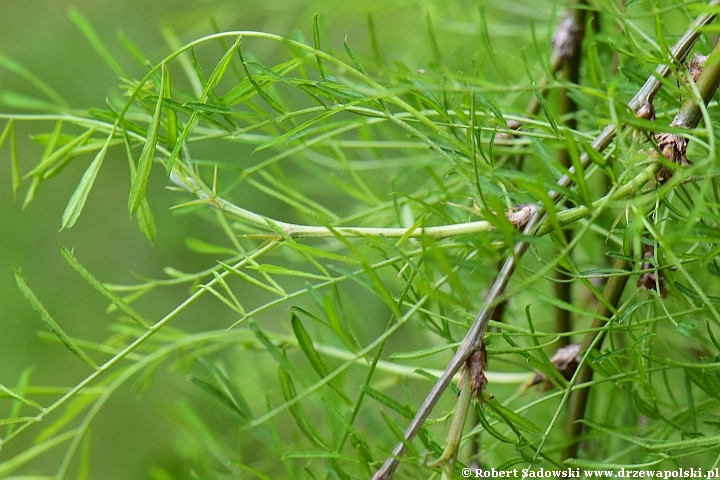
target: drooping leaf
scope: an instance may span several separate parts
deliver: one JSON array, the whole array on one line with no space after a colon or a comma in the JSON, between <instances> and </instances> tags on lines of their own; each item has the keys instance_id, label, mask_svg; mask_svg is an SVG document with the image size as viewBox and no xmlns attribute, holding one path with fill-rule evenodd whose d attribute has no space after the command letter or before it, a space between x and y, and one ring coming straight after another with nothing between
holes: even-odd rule
<instances>
[{"instance_id":1,"label":"drooping leaf","mask_svg":"<svg viewBox=\"0 0 720 480\"><path fill-rule=\"evenodd\" d=\"M160 92L150 124L145 142L139 160L137 169L133 178L132 184L128 201L128 208L131 215L135 214L145 198L150 174L155 155L158 138L162 112L163 98L163 93L165 88L166 74L166 67L163 65L161 69L161 81Z\"/></svg>"},{"instance_id":2,"label":"drooping leaf","mask_svg":"<svg viewBox=\"0 0 720 480\"><path fill-rule=\"evenodd\" d=\"M56 322L45 308L26 282L19 270L15 270L15 277L17 285L23 296L28 302L33 310L37 313L41 320L50 331L75 355L94 370L98 370L96 363L81 349L76 345Z\"/></svg>"},{"instance_id":3,"label":"drooping leaf","mask_svg":"<svg viewBox=\"0 0 720 480\"><path fill-rule=\"evenodd\" d=\"M83 175L78 185L73 193L63 214L61 229L69 229L74 225L81 214L94 183L104 160L114 132L114 129Z\"/></svg>"},{"instance_id":4,"label":"drooping leaf","mask_svg":"<svg viewBox=\"0 0 720 480\"><path fill-rule=\"evenodd\" d=\"M68 263L88 284L125 314L141 326L146 329L150 328L147 322L132 307L111 291L100 282L87 270L79 263L71 251L61 245L61 252Z\"/></svg>"}]
</instances>

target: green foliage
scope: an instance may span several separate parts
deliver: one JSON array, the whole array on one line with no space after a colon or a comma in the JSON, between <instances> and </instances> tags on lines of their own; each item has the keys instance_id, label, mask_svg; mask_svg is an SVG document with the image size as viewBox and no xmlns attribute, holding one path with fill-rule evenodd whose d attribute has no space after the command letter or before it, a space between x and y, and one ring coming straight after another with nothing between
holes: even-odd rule
<instances>
[{"instance_id":1,"label":"green foliage","mask_svg":"<svg viewBox=\"0 0 720 480\"><path fill-rule=\"evenodd\" d=\"M0 425L6 425L0 455L0 478L15 474L93 478L93 443L108 432L89 429L110 398L134 379L141 394L152 388L158 370L181 386L164 397L178 442L168 442L168 451L180 459L171 473L158 463L146 467L153 478L367 478L380 467L399 440L408 448L396 478L426 478L427 458L441 455L457 397L450 388L411 442L402 433L471 326L504 260L525 241L530 247L497 303L485 340L488 356L487 391L460 443L459 467L478 459L487 467L669 468L718 465L720 412L720 290L720 171L715 136L720 120L716 102L700 106L702 121L691 129L672 122L685 100L703 98L684 66L668 60L672 44L694 18L718 8L669 0L658 5L645 2L596 2L587 8L578 79L555 76L551 34L564 12L552 3L520 7L518 17L493 4L473 12L470 19L459 13L414 12L429 31L418 38L425 53L401 55L378 39L389 25L368 17L369 35L360 38L326 30L320 14L293 36L250 31L218 31L184 42L166 25L162 32L170 48L154 63L123 33L117 39L143 69L126 65L80 12L71 10L70 19L121 81L103 107L72 111L56 92L17 62L0 54L0 68L26 79L51 101L5 91L0 99L0 154L7 154L13 195L25 187L24 207L33 202L40 186L67 168L91 157L66 205L60 225L68 230L82 220L100 172L116 154L129 164L128 210L150 242L166 228L151 212L150 203L163 194L173 202L173 223L197 216L206 227L174 242L203 257L202 268L181 256L161 279L140 271L138 282L119 285L99 279L100 266L82 263L83 253L60 247L60 257L107 302L113 317L107 338L68 335L17 269L14 275L21 294L52 335L45 335L91 367L52 399L34 397L47 388L25 371L12 388L0 384ZM672 72L653 101L657 120L639 119L627 104L662 62L670 62ZM691 163L678 166L660 158L656 133L675 133L688 140ZM591 374L556 372L551 358L568 340L584 344L579 360ZM18 156L19 126L30 123L40 153L29 159ZM588 389L591 398L582 418L567 421L572 391ZM184 299L158 317L150 305L179 285ZM531 205L546 213L535 230L523 232L522 214ZM559 309L570 313L573 327L564 332L553 322ZM713 25L704 29L696 50L707 54ZM4 447L34 434L36 442L17 452ZM570 282L571 299L561 298L552 287L556 282ZM674 170L664 183L654 181L662 163ZM50 464L37 460L50 449L64 452ZM581 447L567 459L559 453L581 439ZM548 389L527 385L541 371ZM565 433L573 424L586 429L572 438ZM473 33L459 41L450 32L466 29ZM180 316L193 318L181 328L173 325ZM616 129L612 142L601 132ZM566 95L578 108L566 109Z\"/></svg>"}]
</instances>

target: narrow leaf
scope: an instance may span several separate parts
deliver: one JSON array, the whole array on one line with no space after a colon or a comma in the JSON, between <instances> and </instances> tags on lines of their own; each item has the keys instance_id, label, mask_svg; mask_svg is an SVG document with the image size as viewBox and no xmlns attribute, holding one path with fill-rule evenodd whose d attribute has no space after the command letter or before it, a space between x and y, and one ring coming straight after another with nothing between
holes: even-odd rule
<instances>
[{"instance_id":1,"label":"narrow leaf","mask_svg":"<svg viewBox=\"0 0 720 480\"><path fill-rule=\"evenodd\" d=\"M239 48L242 36L239 36L232 47L226 51L224 55L216 66L213 72L204 87L198 101L199 103L203 103L210 95L214 90L220 80L224 75L232 60L235 50L241 52ZM198 122L198 110L192 111L192 113L185 127L178 138L175 147L172 151L167 163L166 169L169 174L175 162L179 156L182 146L187 138L194 129Z\"/></svg>"},{"instance_id":2,"label":"narrow leaf","mask_svg":"<svg viewBox=\"0 0 720 480\"><path fill-rule=\"evenodd\" d=\"M537 90L534 91L535 95L544 114L549 123L550 127L555 134L555 135L559 136L559 131L556 123L548 107L542 94Z\"/></svg>"},{"instance_id":3,"label":"narrow leaf","mask_svg":"<svg viewBox=\"0 0 720 480\"><path fill-rule=\"evenodd\" d=\"M246 63L243 58L241 50L238 44L237 51L244 69L248 79L252 86L258 94L266 103L269 106L274 110L281 114L286 114L285 110L271 97L267 94L254 78L250 72Z\"/></svg>"},{"instance_id":4,"label":"narrow leaf","mask_svg":"<svg viewBox=\"0 0 720 480\"><path fill-rule=\"evenodd\" d=\"M313 17L313 33L314 49L320 51L321 49L320 36L319 32L318 19L318 14L316 13ZM320 74L323 81L327 81L322 61L322 59L316 54L315 56Z\"/></svg>"},{"instance_id":5,"label":"narrow leaf","mask_svg":"<svg viewBox=\"0 0 720 480\"><path fill-rule=\"evenodd\" d=\"M324 310L331 329L342 342L347 347L352 351L356 352L360 349L359 346L351 334L346 328L340 318L336 309L331 295L326 295L324 298Z\"/></svg>"},{"instance_id":6,"label":"narrow leaf","mask_svg":"<svg viewBox=\"0 0 720 480\"><path fill-rule=\"evenodd\" d=\"M248 404L244 397L240 393L232 382L227 377L217 365L201 357L200 356L199 362L212 373L215 378L224 386L231 396L233 401L241 410L244 417L248 419L252 419L252 413Z\"/></svg>"},{"instance_id":7,"label":"narrow leaf","mask_svg":"<svg viewBox=\"0 0 720 480\"><path fill-rule=\"evenodd\" d=\"M5 141L11 130L15 131L14 130L13 123L14 125L14 119L10 119L3 130L2 134L0 134L0 149L1 149Z\"/></svg>"},{"instance_id":8,"label":"narrow leaf","mask_svg":"<svg viewBox=\"0 0 720 480\"><path fill-rule=\"evenodd\" d=\"M168 109L166 114L167 118L167 124L166 128L167 134L167 147L169 151L173 151L177 143L180 122L178 118L177 111L174 109ZM164 98L172 100L172 87L171 80L167 66L164 67L165 77L165 83L161 94Z\"/></svg>"},{"instance_id":9,"label":"narrow leaf","mask_svg":"<svg viewBox=\"0 0 720 480\"><path fill-rule=\"evenodd\" d=\"M303 434L314 444L325 448L325 443L319 434L312 425L304 411L298 402L294 402L289 408L291 415ZM288 373L280 364L278 367L278 373L284 398L288 403L296 397L296 393L292 379Z\"/></svg>"},{"instance_id":10,"label":"narrow leaf","mask_svg":"<svg viewBox=\"0 0 720 480\"><path fill-rule=\"evenodd\" d=\"M158 138L162 109L166 70L163 65L161 77L161 84L155 110L149 127L145 145L143 147L139 161L137 171L134 176L128 202L128 207L131 215L137 211L146 195L146 191L153 162Z\"/></svg>"},{"instance_id":11,"label":"narrow leaf","mask_svg":"<svg viewBox=\"0 0 720 480\"><path fill-rule=\"evenodd\" d=\"M366 394L380 403L395 411L407 419L413 419L414 413L410 407L401 404L395 400L388 396L372 388L368 385L362 385L361 390Z\"/></svg>"},{"instance_id":12,"label":"narrow leaf","mask_svg":"<svg viewBox=\"0 0 720 480\"><path fill-rule=\"evenodd\" d=\"M529 420L517 414L517 413L495 401L488 402L488 404L503 420L503 421L509 425L513 425L517 428L533 434L542 434L542 431L539 427Z\"/></svg>"},{"instance_id":13,"label":"narrow leaf","mask_svg":"<svg viewBox=\"0 0 720 480\"><path fill-rule=\"evenodd\" d=\"M23 296L28 302L33 310L37 313L41 320L52 333L74 354L81 360L95 370L98 370L98 367L93 360L88 357L86 353L77 346L72 341L62 329L55 321L41 303L22 276L19 270L15 270L15 277L17 285Z\"/></svg>"},{"instance_id":14,"label":"narrow leaf","mask_svg":"<svg viewBox=\"0 0 720 480\"><path fill-rule=\"evenodd\" d=\"M0 66L16 74L25 79L43 93L51 100L60 106L68 106L67 102L56 92L48 85L24 67L10 58L0 53Z\"/></svg>"},{"instance_id":15,"label":"narrow leaf","mask_svg":"<svg viewBox=\"0 0 720 480\"><path fill-rule=\"evenodd\" d=\"M30 377L35 367L27 367L20 376L15 388L16 392L13 392L24 399L15 399L12 403L8 418L18 418L20 414L23 404L35 404L33 408L38 408L42 411L42 406L31 400L24 398L28 385L30 381ZM9 422L6 431L6 437L12 434L16 426L15 422Z\"/></svg>"},{"instance_id":16,"label":"narrow leaf","mask_svg":"<svg viewBox=\"0 0 720 480\"><path fill-rule=\"evenodd\" d=\"M20 403L25 404L41 411L45 409L38 403L26 398L20 394L16 393L9 388L0 383L0 392L4 393L7 396L15 400Z\"/></svg>"},{"instance_id":17,"label":"narrow leaf","mask_svg":"<svg viewBox=\"0 0 720 480\"><path fill-rule=\"evenodd\" d=\"M144 66L150 63L148 59L128 36L121 30L117 34L117 39L136 61L142 66Z\"/></svg>"},{"instance_id":18,"label":"narrow leaf","mask_svg":"<svg viewBox=\"0 0 720 480\"><path fill-rule=\"evenodd\" d=\"M224 391L207 381L197 377L190 377L189 380L209 395L227 408L235 413L243 419L247 419L246 415Z\"/></svg>"},{"instance_id":19,"label":"narrow leaf","mask_svg":"<svg viewBox=\"0 0 720 480\"><path fill-rule=\"evenodd\" d=\"M227 247L220 246L209 243L194 237L189 237L185 239L185 246L194 252L202 254L221 255L227 255L234 256L238 252Z\"/></svg>"},{"instance_id":20,"label":"narrow leaf","mask_svg":"<svg viewBox=\"0 0 720 480\"><path fill-rule=\"evenodd\" d=\"M82 146L94 133L95 129L90 129L75 138L58 149L58 150L51 154L44 156L38 165L25 175L24 178L28 178L32 176L37 176L42 175L44 178L46 171L56 163L65 157L78 146Z\"/></svg>"},{"instance_id":21,"label":"narrow leaf","mask_svg":"<svg viewBox=\"0 0 720 480\"><path fill-rule=\"evenodd\" d=\"M87 168L76 189L73 193L62 217L62 224L61 229L71 228L80 216L98 173L106 154L114 133L113 130L88 168Z\"/></svg>"},{"instance_id":22,"label":"narrow leaf","mask_svg":"<svg viewBox=\"0 0 720 480\"><path fill-rule=\"evenodd\" d=\"M289 372L296 378L302 378L297 372L297 370L294 366L282 352L272 342L262 331L254 321L250 321L249 324L250 329L255 335L268 353L283 369L286 373Z\"/></svg>"},{"instance_id":23,"label":"narrow leaf","mask_svg":"<svg viewBox=\"0 0 720 480\"><path fill-rule=\"evenodd\" d=\"M138 226L145 236L152 242L156 234L156 228L153 215L146 197L141 202L140 207L137 212L137 220ZM127 133L124 138L126 149L126 154L128 159L131 179L135 178L136 174L136 167Z\"/></svg>"},{"instance_id":24,"label":"narrow leaf","mask_svg":"<svg viewBox=\"0 0 720 480\"><path fill-rule=\"evenodd\" d=\"M121 311L137 323L146 329L150 328L147 322L129 305L114 293L108 289L78 262L71 251L61 245L61 252L68 263L86 282Z\"/></svg>"},{"instance_id":25,"label":"narrow leaf","mask_svg":"<svg viewBox=\"0 0 720 480\"><path fill-rule=\"evenodd\" d=\"M5 478L11 473L44 453L51 450L60 444L74 438L78 433L78 429L73 429L45 441L33 445L23 451L0 464L0 477Z\"/></svg>"},{"instance_id":26,"label":"narrow leaf","mask_svg":"<svg viewBox=\"0 0 720 480\"><path fill-rule=\"evenodd\" d=\"M347 36L344 40L344 47L348 55L351 59L359 71L364 74L368 74L367 73L363 67L359 59L352 50L349 45L347 41Z\"/></svg>"},{"instance_id":27,"label":"narrow leaf","mask_svg":"<svg viewBox=\"0 0 720 480\"><path fill-rule=\"evenodd\" d=\"M76 8L71 8L68 13L68 15L72 22L76 25L96 51L117 75L124 78L130 78L123 68L112 55L102 42L97 34L92 27L87 19Z\"/></svg>"},{"instance_id":28,"label":"narrow leaf","mask_svg":"<svg viewBox=\"0 0 720 480\"><path fill-rule=\"evenodd\" d=\"M298 341L298 345L303 352L313 368L321 378L325 378L330 372L315 349L312 340L299 319L293 312L291 321L294 333ZM344 392L336 385L334 381L329 382L330 387L338 393L346 402L350 403L350 400Z\"/></svg>"},{"instance_id":29,"label":"narrow leaf","mask_svg":"<svg viewBox=\"0 0 720 480\"><path fill-rule=\"evenodd\" d=\"M13 198L16 198L18 192L20 187L21 178L19 170L19 164L14 126L13 124L12 128L12 132L10 136L11 171L12 187L13 194ZM0 140L0 144L2 143Z\"/></svg>"},{"instance_id":30,"label":"narrow leaf","mask_svg":"<svg viewBox=\"0 0 720 480\"><path fill-rule=\"evenodd\" d=\"M437 353L445 351L449 349L456 348L460 343L451 343L448 344L431 347L424 349L415 351L405 352L398 352L391 354L389 358L392 360L409 360L433 355Z\"/></svg>"}]
</instances>

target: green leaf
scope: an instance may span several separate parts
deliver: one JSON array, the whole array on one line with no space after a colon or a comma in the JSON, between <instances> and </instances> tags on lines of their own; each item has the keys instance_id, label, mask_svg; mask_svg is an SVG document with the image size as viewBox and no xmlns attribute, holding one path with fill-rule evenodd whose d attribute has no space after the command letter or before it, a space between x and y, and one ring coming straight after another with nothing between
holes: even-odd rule
<instances>
[{"instance_id":1,"label":"green leaf","mask_svg":"<svg viewBox=\"0 0 720 480\"><path fill-rule=\"evenodd\" d=\"M311 451L307 452L289 452L281 457L284 459L290 459L297 458L302 459L325 458L323 459L332 458L338 458L348 460L354 460L354 457L349 456L334 452Z\"/></svg>"},{"instance_id":2,"label":"green leaf","mask_svg":"<svg viewBox=\"0 0 720 480\"><path fill-rule=\"evenodd\" d=\"M52 333L74 354L81 360L95 370L98 370L98 367L93 360L89 358L85 352L76 345L67 335L43 306L37 297L23 278L19 270L15 270L15 277L17 285L23 296L28 302L33 310L37 313L41 320Z\"/></svg>"},{"instance_id":3,"label":"green leaf","mask_svg":"<svg viewBox=\"0 0 720 480\"><path fill-rule=\"evenodd\" d=\"M213 375L225 388L230 395L235 406L240 410L241 416L249 420L253 417L250 407L245 399L230 380L215 363L209 361L201 357L197 360L213 374Z\"/></svg>"},{"instance_id":4,"label":"green leaf","mask_svg":"<svg viewBox=\"0 0 720 480\"><path fill-rule=\"evenodd\" d=\"M28 463L37 457L63 443L74 438L78 433L78 429L73 429L54 437L31 446L9 459L0 464L0 477L5 478L11 473L17 469Z\"/></svg>"},{"instance_id":5,"label":"green leaf","mask_svg":"<svg viewBox=\"0 0 720 480\"><path fill-rule=\"evenodd\" d=\"M345 326L338 313L335 306L332 295L327 294L324 298L324 310L331 329L344 345L354 352L360 351L360 347L355 339Z\"/></svg>"},{"instance_id":6,"label":"green leaf","mask_svg":"<svg viewBox=\"0 0 720 480\"><path fill-rule=\"evenodd\" d=\"M14 125L14 119L10 119L6 125L0 137L0 149L1 149L5 140L8 135L10 136L10 146L11 168L11 175L13 198L16 198L17 192L19 191L21 180L21 176L19 170L19 164L15 134Z\"/></svg>"},{"instance_id":7,"label":"green leaf","mask_svg":"<svg viewBox=\"0 0 720 480\"><path fill-rule=\"evenodd\" d=\"M17 194L19 190L21 181L21 177L19 169L19 162L17 150L16 139L13 126L13 131L10 140L11 166L11 178L12 184L13 198L16 198Z\"/></svg>"},{"instance_id":8,"label":"green leaf","mask_svg":"<svg viewBox=\"0 0 720 480\"><path fill-rule=\"evenodd\" d=\"M322 280L327 280L331 277L295 270L291 270L281 266L268 264L260 264L262 265L248 267L248 268L269 274L278 275L290 276Z\"/></svg>"},{"instance_id":9,"label":"green leaf","mask_svg":"<svg viewBox=\"0 0 720 480\"><path fill-rule=\"evenodd\" d=\"M389 358L392 360L409 360L433 355L437 353L445 351L459 346L459 343L452 343L450 344L440 345L420 350L408 352L398 352L391 354Z\"/></svg>"},{"instance_id":10,"label":"green leaf","mask_svg":"<svg viewBox=\"0 0 720 480\"><path fill-rule=\"evenodd\" d=\"M232 256L237 255L238 252L232 249L225 247L215 245L193 237L189 237L185 239L185 244L187 248L197 253L217 255L227 255Z\"/></svg>"},{"instance_id":11,"label":"green leaf","mask_svg":"<svg viewBox=\"0 0 720 480\"><path fill-rule=\"evenodd\" d=\"M240 52L239 48L242 36L239 36L231 48L227 50L215 68L203 89L198 102L203 103L209 96L224 75L232 60L236 49ZM175 162L179 156L182 146L197 124L198 111L194 109L185 127L182 131L168 160L166 170L170 173Z\"/></svg>"},{"instance_id":12,"label":"green leaf","mask_svg":"<svg viewBox=\"0 0 720 480\"><path fill-rule=\"evenodd\" d=\"M487 402L492 408L503 420L503 421L509 425L513 425L517 428L533 434L542 434L543 432L539 427L529 420L519 415L512 410L506 407L494 400Z\"/></svg>"},{"instance_id":13,"label":"green leaf","mask_svg":"<svg viewBox=\"0 0 720 480\"><path fill-rule=\"evenodd\" d=\"M19 418L19 417L23 404L29 405L42 410L43 407L39 404L29 399L24 398L30 379L31 374L33 373L34 367L27 367L21 374L15 388L16 392L9 393L9 396L17 395L21 398L15 398L13 402L9 413L8 418ZM6 431L6 437L10 435L14 432L16 424L14 423L8 423ZM0 388L5 389L0 383Z\"/></svg>"},{"instance_id":14,"label":"green leaf","mask_svg":"<svg viewBox=\"0 0 720 480\"><path fill-rule=\"evenodd\" d=\"M70 228L75 224L83 209L98 173L99 170L104 160L114 132L113 130L94 159L86 170L78 185L73 193L63 214L61 230Z\"/></svg>"},{"instance_id":15,"label":"green leaf","mask_svg":"<svg viewBox=\"0 0 720 480\"><path fill-rule=\"evenodd\" d=\"M142 150L137 169L133 178L132 184L128 201L128 208L132 216L137 211L146 195L146 191L153 162L158 139L162 111L163 99L163 92L165 87L166 75L166 70L163 64L162 70L160 92L151 121L145 143Z\"/></svg>"},{"instance_id":16,"label":"green leaf","mask_svg":"<svg viewBox=\"0 0 720 480\"><path fill-rule=\"evenodd\" d=\"M511 444L517 443L512 439L503 435L490 425L489 421L486 417L486 413L485 409L481 408L476 408L477 417L479 422L488 433L499 440L504 443Z\"/></svg>"},{"instance_id":17,"label":"green leaf","mask_svg":"<svg viewBox=\"0 0 720 480\"><path fill-rule=\"evenodd\" d=\"M415 412L408 406L401 404L392 398L372 388L368 385L362 385L361 390L366 394L380 403L402 415L405 418L411 420L414 418Z\"/></svg>"},{"instance_id":18,"label":"green leaf","mask_svg":"<svg viewBox=\"0 0 720 480\"><path fill-rule=\"evenodd\" d=\"M556 123L551 112L550 111L541 92L537 90L534 90L535 95L544 114L549 123L551 129L555 134L555 135L559 137L559 131Z\"/></svg>"},{"instance_id":19,"label":"green leaf","mask_svg":"<svg viewBox=\"0 0 720 480\"><path fill-rule=\"evenodd\" d=\"M632 318L633 314L638 310L647 304L652 303L652 300L645 300L640 302L634 303L629 306L619 314L618 323L622 324L624 322Z\"/></svg>"},{"instance_id":20,"label":"green leaf","mask_svg":"<svg viewBox=\"0 0 720 480\"><path fill-rule=\"evenodd\" d=\"M239 314L244 316L245 314L244 308L238 302L234 295L233 296L234 303L223 296L223 295L208 284L202 284L197 287L210 293L224 304L229 308L235 312ZM212 272L216 275L215 279L221 278L217 272Z\"/></svg>"},{"instance_id":21,"label":"green leaf","mask_svg":"<svg viewBox=\"0 0 720 480\"><path fill-rule=\"evenodd\" d=\"M71 20L83 34L95 50L118 76L124 78L131 78L128 74L112 55L102 42L86 18L75 8L71 8L68 13L68 15Z\"/></svg>"},{"instance_id":22,"label":"green leaf","mask_svg":"<svg viewBox=\"0 0 720 480\"><path fill-rule=\"evenodd\" d=\"M118 30L117 39L120 43L137 62L140 66L144 66L150 63L150 62L147 58L135 44L122 30Z\"/></svg>"},{"instance_id":23,"label":"green leaf","mask_svg":"<svg viewBox=\"0 0 720 480\"><path fill-rule=\"evenodd\" d=\"M0 134L0 149L1 149L7 137L10 133L12 131L14 135L14 130L13 126L14 122L14 119L10 119L3 130L2 134Z\"/></svg>"},{"instance_id":24,"label":"green leaf","mask_svg":"<svg viewBox=\"0 0 720 480\"><path fill-rule=\"evenodd\" d=\"M283 370L286 373L292 374L293 377L300 379L302 378L293 364L288 359L279 348L274 345L270 339L266 336L255 322L251 320L249 324L250 329L263 346L268 353Z\"/></svg>"},{"instance_id":25,"label":"green leaf","mask_svg":"<svg viewBox=\"0 0 720 480\"><path fill-rule=\"evenodd\" d=\"M166 122L167 142L166 144L169 151L173 151L177 143L179 130L181 124L175 109L168 109L166 113ZM165 68L165 80L164 87L160 95L167 99L172 100L172 87L171 78L166 65Z\"/></svg>"},{"instance_id":26,"label":"green leaf","mask_svg":"<svg viewBox=\"0 0 720 480\"><path fill-rule=\"evenodd\" d=\"M137 212L137 220L138 226L143 233L151 242L154 240L156 233L156 228L153 215L149 205L147 198L143 198L140 207ZM126 154L128 159L131 179L135 178L136 174L136 167L131 148L127 134L125 134L124 138L126 149Z\"/></svg>"},{"instance_id":27,"label":"green leaf","mask_svg":"<svg viewBox=\"0 0 720 480\"><path fill-rule=\"evenodd\" d=\"M503 126L507 127L507 123L501 111L485 94L479 92L475 94L475 99L483 108L485 110L493 115L497 121L499 121Z\"/></svg>"},{"instance_id":28,"label":"green leaf","mask_svg":"<svg viewBox=\"0 0 720 480\"><path fill-rule=\"evenodd\" d=\"M308 418L298 401L289 406L289 410L293 418L303 434L314 444L323 447L327 446ZM278 373L284 398L288 402L292 401L296 396L296 392L293 383L292 379L286 370L280 365L278 365Z\"/></svg>"},{"instance_id":29,"label":"green leaf","mask_svg":"<svg viewBox=\"0 0 720 480\"><path fill-rule=\"evenodd\" d=\"M36 402L24 397L23 395L16 393L9 388L0 383L0 392L20 403L27 405L41 411L44 410L44 407Z\"/></svg>"},{"instance_id":30,"label":"green leaf","mask_svg":"<svg viewBox=\"0 0 720 480\"><path fill-rule=\"evenodd\" d=\"M46 172L57 162L61 160L72 152L77 147L84 145L89 138L96 132L93 128L85 132L81 135L75 137L52 154L43 156L43 158L38 165L25 175L24 178L28 178L32 176L41 176L45 177Z\"/></svg>"},{"instance_id":31,"label":"green leaf","mask_svg":"<svg viewBox=\"0 0 720 480\"><path fill-rule=\"evenodd\" d=\"M359 71L364 74L367 75L367 73L363 67L359 59L352 50L349 45L347 41L347 37L345 37L344 42L344 47L348 55L351 59Z\"/></svg>"},{"instance_id":32,"label":"green leaf","mask_svg":"<svg viewBox=\"0 0 720 480\"><path fill-rule=\"evenodd\" d=\"M680 291L689 297L698 300L702 300L701 296L697 294L694 290L688 287L679 281L675 281L674 284ZM720 303L720 297L707 295L706 296L708 300L713 303Z\"/></svg>"},{"instance_id":33,"label":"green leaf","mask_svg":"<svg viewBox=\"0 0 720 480\"><path fill-rule=\"evenodd\" d=\"M274 110L281 114L286 114L285 109L280 106L273 98L268 95L258 83L253 76L249 70L247 63L244 61L241 49L238 43L237 50L238 54L240 58L248 80L256 92L265 102L269 106Z\"/></svg>"},{"instance_id":34,"label":"green leaf","mask_svg":"<svg viewBox=\"0 0 720 480\"><path fill-rule=\"evenodd\" d=\"M62 254L70 266L92 287L122 312L144 328L149 330L150 326L134 309L114 293L108 289L78 262L71 251L61 245L60 246Z\"/></svg>"},{"instance_id":35,"label":"green leaf","mask_svg":"<svg viewBox=\"0 0 720 480\"><path fill-rule=\"evenodd\" d=\"M237 276L243 280L251 284L259 287L263 289L271 292L279 296L284 296L284 293L280 290L273 286L268 285L254 278L240 270L221 261L218 261L219 264L223 266L223 268Z\"/></svg>"},{"instance_id":36,"label":"green leaf","mask_svg":"<svg viewBox=\"0 0 720 480\"><path fill-rule=\"evenodd\" d=\"M25 79L43 93L51 100L60 106L68 106L67 102L55 91L49 86L24 67L8 57L0 53L0 66L20 76Z\"/></svg>"},{"instance_id":37,"label":"green leaf","mask_svg":"<svg viewBox=\"0 0 720 480\"><path fill-rule=\"evenodd\" d=\"M243 418L246 419L245 415L225 392L211 383L198 377L190 376L189 380L217 401L227 408Z\"/></svg>"},{"instance_id":38,"label":"green leaf","mask_svg":"<svg viewBox=\"0 0 720 480\"><path fill-rule=\"evenodd\" d=\"M320 377L324 378L329 375L329 371L322 359L315 349L311 338L305 329L297 315L293 313L291 318L291 322L295 336L298 342L298 346L303 352L313 368ZM351 401L338 385L336 379L329 382L329 386L344 400L349 404Z\"/></svg>"},{"instance_id":39,"label":"green leaf","mask_svg":"<svg viewBox=\"0 0 720 480\"><path fill-rule=\"evenodd\" d=\"M321 50L320 36L319 32L318 19L318 15L316 12L313 16L313 42L315 50ZM327 81L322 61L322 59L316 54L315 56L320 74L323 81Z\"/></svg>"}]
</instances>

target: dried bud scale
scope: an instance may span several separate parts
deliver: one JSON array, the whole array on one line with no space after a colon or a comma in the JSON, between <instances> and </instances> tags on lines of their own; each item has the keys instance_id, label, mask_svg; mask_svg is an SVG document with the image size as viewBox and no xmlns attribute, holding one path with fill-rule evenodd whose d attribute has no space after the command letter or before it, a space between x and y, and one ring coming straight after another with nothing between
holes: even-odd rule
<instances>
[{"instance_id":1,"label":"dried bud scale","mask_svg":"<svg viewBox=\"0 0 720 480\"><path fill-rule=\"evenodd\" d=\"M550 360L566 380L570 380L575 373L580 361L580 352L581 344L574 343L558 349ZM526 386L526 388L544 383L544 389L549 390L553 385L542 372L537 372L535 376Z\"/></svg>"},{"instance_id":2,"label":"dried bud scale","mask_svg":"<svg viewBox=\"0 0 720 480\"><path fill-rule=\"evenodd\" d=\"M638 109L636 112L636 116L639 118L646 119L652 121L656 121L656 116L654 107L652 103L646 100Z\"/></svg>"},{"instance_id":3,"label":"dried bud scale","mask_svg":"<svg viewBox=\"0 0 720 480\"><path fill-rule=\"evenodd\" d=\"M465 375L467 388L469 388L474 398L479 398L482 393L487 391L486 386L488 382L484 372L487 367L487 355L484 343L481 342L480 346L474 350L466 362L465 367Z\"/></svg>"},{"instance_id":4,"label":"dried bud scale","mask_svg":"<svg viewBox=\"0 0 720 480\"><path fill-rule=\"evenodd\" d=\"M534 213L539 210L539 206L531 204L522 204L516 207L512 207L507 210L505 214L509 221L519 230L523 230Z\"/></svg>"},{"instance_id":5,"label":"dried bud scale","mask_svg":"<svg viewBox=\"0 0 720 480\"><path fill-rule=\"evenodd\" d=\"M641 269L646 270L655 269L651 272L642 273L638 279L637 286L647 290L653 290L658 292L663 299L667 296L666 280L663 272L656 269L655 265L650 261L655 255L655 248L651 245L643 245L643 251Z\"/></svg>"},{"instance_id":6,"label":"dried bud scale","mask_svg":"<svg viewBox=\"0 0 720 480\"><path fill-rule=\"evenodd\" d=\"M661 133L654 135L659 149L663 156L675 164L683 166L692 164L686 157L686 153L688 142L686 138L674 134L666 133ZM664 183L672 177L672 172L667 166L663 166L656 176L657 182Z\"/></svg>"},{"instance_id":7,"label":"dried bud scale","mask_svg":"<svg viewBox=\"0 0 720 480\"><path fill-rule=\"evenodd\" d=\"M690 75L694 82L697 82L704 69L704 65L707 58L707 56L701 55L696 53L688 63L687 68Z\"/></svg>"}]
</instances>

